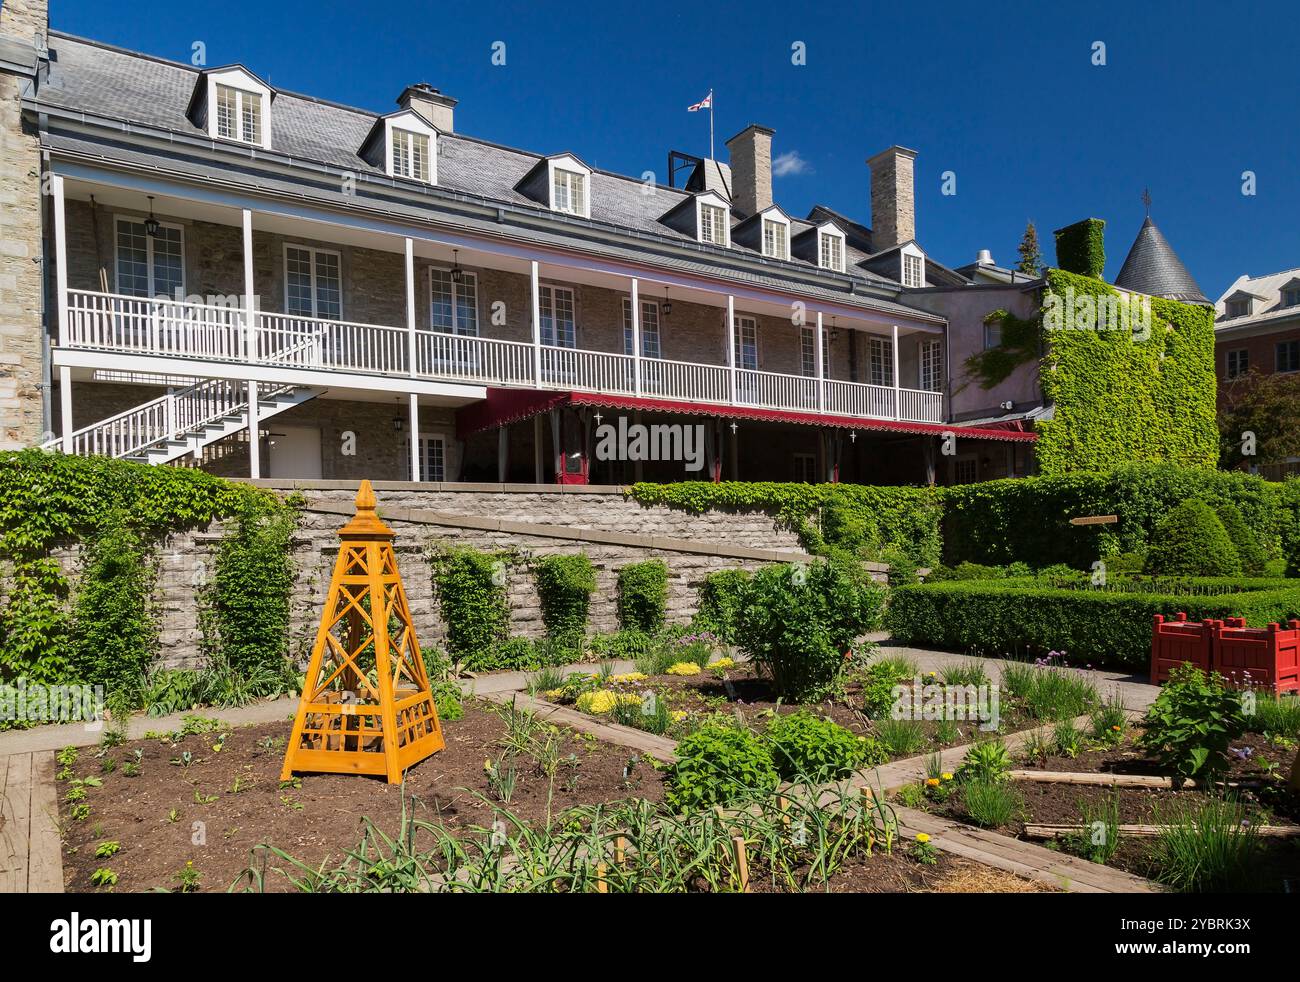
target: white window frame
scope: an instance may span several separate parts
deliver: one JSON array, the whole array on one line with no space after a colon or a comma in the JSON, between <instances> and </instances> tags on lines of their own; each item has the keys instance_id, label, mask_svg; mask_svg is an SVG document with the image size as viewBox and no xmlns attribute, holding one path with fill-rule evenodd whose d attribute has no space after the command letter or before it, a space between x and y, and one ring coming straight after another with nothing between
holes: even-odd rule
<instances>
[{"instance_id":1,"label":"white window frame","mask_svg":"<svg viewBox=\"0 0 1300 982\"><path fill-rule=\"evenodd\" d=\"M551 311L553 336L549 343L544 334L544 325L540 323L538 328L542 346L562 348L574 351L578 345L577 292L571 287L557 284L543 283L539 285L539 316L544 317L548 306ZM561 292L570 295L570 307L573 313L573 331L572 344L559 344L560 336L557 330L554 314L556 294Z\"/></svg>"},{"instance_id":2,"label":"white window frame","mask_svg":"<svg viewBox=\"0 0 1300 982\"><path fill-rule=\"evenodd\" d=\"M210 73L207 77L207 122L208 134L212 139L249 146L258 146L268 150L272 147L272 114L271 110L272 90L249 73L239 67ZM217 89L218 85L235 90L237 95L236 122L237 136L223 136L218 133ZM261 115L261 132L258 140L243 139L243 97L250 94L260 97Z\"/></svg>"},{"instance_id":3,"label":"white window frame","mask_svg":"<svg viewBox=\"0 0 1300 982\"><path fill-rule=\"evenodd\" d=\"M922 288L926 287L925 262L925 256L923 252L914 246L908 245L903 247L900 254L900 282L907 288ZM909 269L913 269L914 264L914 273L909 273Z\"/></svg>"},{"instance_id":4,"label":"white window frame","mask_svg":"<svg viewBox=\"0 0 1300 982\"><path fill-rule=\"evenodd\" d=\"M738 370L756 371L760 370L761 360L758 326L756 318L750 315L736 314L734 327L735 365ZM752 333L753 341L754 363L751 367L743 364L744 338L745 333Z\"/></svg>"},{"instance_id":5,"label":"white window frame","mask_svg":"<svg viewBox=\"0 0 1300 982\"><path fill-rule=\"evenodd\" d=\"M641 299L640 324L642 359L662 359L661 331L659 306L657 301ZM623 353L629 357L633 354L631 311L631 296L623 296L622 301L623 323ZM651 346L647 343L653 337L653 350L648 350ZM647 331L647 325L653 323L653 331Z\"/></svg>"},{"instance_id":6,"label":"white window frame","mask_svg":"<svg viewBox=\"0 0 1300 982\"><path fill-rule=\"evenodd\" d=\"M283 246L282 254L283 294L283 307L286 316L297 317L308 317L321 320L344 320L344 282L341 252L337 250L322 248L300 243L286 242ZM311 315L290 313L289 292L288 253L290 249L309 252L311 256L311 289L312 311ZM339 298L339 311L336 319L322 316L318 308L319 298L317 286L317 255L332 255L337 259Z\"/></svg>"},{"instance_id":7,"label":"white window frame","mask_svg":"<svg viewBox=\"0 0 1300 982\"><path fill-rule=\"evenodd\" d=\"M801 371L804 377L816 378L815 328L806 326L800 328L800 349ZM823 330L823 377L829 379L831 375L831 365L829 332Z\"/></svg>"},{"instance_id":8,"label":"white window frame","mask_svg":"<svg viewBox=\"0 0 1300 982\"><path fill-rule=\"evenodd\" d=\"M893 372L893 343L891 338L873 335L868 338L868 382L873 385L888 387L892 387L894 383Z\"/></svg>"},{"instance_id":9,"label":"white window frame","mask_svg":"<svg viewBox=\"0 0 1300 982\"><path fill-rule=\"evenodd\" d=\"M846 254L846 235L834 226L825 226L818 229L817 248L817 263L819 267L841 273L845 272ZM838 247L838 264L827 264L825 250L828 241L834 241Z\"/></svg>"},{"instance_id":10,"label":"white window frame","mask_svg":"<svg viewBox=\"0 0 1300 982\"><path fill-rule=\"evenodd\" d=\"M477 273L461 270L463 278L460 284L450 277L451 267L435 265L430 267L427 279L429 303L429 329L436 333L458 336L475 337L479 336L480 315L478 281ZM434 272L446 273L451 287L452 325L450 332L434 324ZM472 331L463 329L459 321L460 305L460 294L465 281L474 281L473 297L474 323Z\"/></svg>"},{"instance_id":11,"label":"white window frame","mask_svg":"<svg viewBox=\"0 0 1300 982\"><path fill-rule=\"evenodd\" d=\"M122 223L142 224L147 220L147 216L116 214L114 218L113 228L114 270L114 287L116 293L126 295L121 284L118 226ZM152 298L159 296L155 288L154 257L154 237L146 235L146 258L148 289L146 296ZM181 277L182 296L186 295L185 231L184 226L177 223L160 222L160 227L180 231ZM174 300L175 296L168 296L167 299Z\"/></svg>"},{"instance_id":12,"label":"white window frame","mask_svg":"<svg viewBox=\"0 0 1300 982\"><path fill-rule=\"evenodd\" d=\"M591 180L592 171L572 155L563 155L548 160L547 177L547 199L552 210L585 218L590 218L592 181ZM557 171L579 176L583 179L583 199L580 210L569 207L561 208L555 194L556 176Z\"/></svg>"},{"instance_id":13,"label":"white window frame","mask_svg":"<svg viewBox=\"0 0 1300 982\"><path fill-rule=\"evenodd\" d=\"M419 444L417 460L419 469L418 479L420 483L441 483L446 481L447 465L447 456L449 441L445 432L421 431L416 437ZM436 476L429 471L432 455L426 455L425 442L438 444L440 448L442 474ZM403 460L410 461L410 436L402 442Z\"/></svg>"},{"instance_id":14,"label":"white window frame","mask_svg":"<svg viewBox=\"0 0 1300 982\"><path fill-rule=\"evenodd\" d=\"M697 239L702 243L729 247L731 243L730 236L730 227L731 217L729 205L718 195L710 193L697 196L695 202ZM718 241L714 238L704 238L704 211L706 207L719 209L722 213L720 218L722 237L722 241Z\"/></svg>"},{"instance_id":15,"label":"white window frame","mask_svg":"<svg viewBox=\"0 0 1300 982\"><path fill-rule=\"evenodd\" d=\"M427 123L419 114L412 110L405 110L391 115L384 118L385 130L384 150L385 154L385 172L391 177L431 184L437 184L438 131ZM403 175L398 172L394 161L394 154L398 131L425 138L428 142L428 158L426 162L427 175L423 176L416 175L410 176Z\"/></svg>"},{"instance_id":16,"label":"white window frame","mask_svg":"<svg viewBox=\"0 0 1300 982\"><path fill-rule=\"evenodd\" d=\"M943 390L944 382L943 374L944 370L943 343L942 339L922 339L918 346L918 388L923 391L939 392Z\"/></svg>"},{"instance_id":17,"label":"white window frame","mask_svg":"<svg viewBox=\"0 0 1300 982\"><path fill-rule=\"evenodd\" d=\"M762 254L766 257L782 260L790 260L790 222L779 210L770 209L762 213L760 220L760 241ZM780 232L780 242L775 244L779 246L775 251L769 249L767 233L769 225Z\"/></svg>"},{"instance_id":18,"label":"white window frame","mask_svg":"<svg viewBox=\"0 0 1300 982\"><path fill-rule=\"evenodd\" d=\"M1001 322L983 323L983 350L987 351L1001 346L1002 330Z\"/></svg>"},{"instance_id":19,"label":"white window frame","mask_svg":"<svg viewBox=\"0 0 1300 982\"><path fill-rule=\"evenodd\" d=\"M1225 378L1232 379L1245 375L1249 370L1249 348L1238 348L1225 351ZM1239 363L1244 359L1240 356L1244 356L1245 365Z\"/></svg>"}]
</instances>

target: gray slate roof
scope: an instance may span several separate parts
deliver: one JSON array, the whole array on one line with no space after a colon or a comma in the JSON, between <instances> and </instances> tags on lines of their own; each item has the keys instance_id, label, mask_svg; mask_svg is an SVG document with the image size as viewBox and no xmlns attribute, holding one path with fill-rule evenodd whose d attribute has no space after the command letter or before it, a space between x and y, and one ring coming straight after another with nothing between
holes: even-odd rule
<instances>
[{"instance_id":1,"label":"gray slate roof","mask_svg":"<svg viewBox=\"0 0 1300 982\"><path fill-rule=\"evenodd\" d=\"M1196 304L1211 304L1158 228L1148 215L1142 226L1115 281L1115 286L1136 292Z\"/></svg>"}]
</instances>

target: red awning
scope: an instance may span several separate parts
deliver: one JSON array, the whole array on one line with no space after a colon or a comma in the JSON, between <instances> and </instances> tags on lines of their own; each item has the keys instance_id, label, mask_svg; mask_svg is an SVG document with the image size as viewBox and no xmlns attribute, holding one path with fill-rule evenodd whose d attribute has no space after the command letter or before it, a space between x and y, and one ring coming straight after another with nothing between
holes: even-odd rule
<instances>
[{"instance_id":1,"label":"red awning","mask_svg":"<svg viewBox=\"0 0 1300 982\"><path fill-rule=\"evenodd\" d=\"M862 418L821 413L763 409L572 391L551 392L534 390L489 388L485 401L462 407L457 413L458 437L463 439L475 433L531 418L556 408L585 406L705 416L895 433L938 436L948 432L959 432L964 438L1012 442L1035 442L1039 436L1035 433L1004 429Z\"/></svg>"}]
</instances>

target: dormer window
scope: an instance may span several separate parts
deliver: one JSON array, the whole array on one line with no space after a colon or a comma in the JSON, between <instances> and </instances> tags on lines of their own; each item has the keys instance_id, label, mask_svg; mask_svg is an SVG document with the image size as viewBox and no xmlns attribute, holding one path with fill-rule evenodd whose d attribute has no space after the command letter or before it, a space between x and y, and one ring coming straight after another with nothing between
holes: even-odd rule
<instances>
[{"instance_id":1,"label":"dormer window","mask_svg":"<svg viewBox=\"0 0 1300 982\"><path fill-rule=\"evenodd\" d=\"M1236 318L1248 316L1250 312L1250 303L1247 299L1229 300L1226 305L1227 318Z\"/></svg>"},{"instance_id":2,"label":"dormer window","mask_svg":"<svg viewBox=\"0 0 1300 982\"><path fill-rule=\"evenodd\" d=\"M1285 289L1282 293L1282 307L1289 307L1300 306L1300 286Z\"/></svg>"},{"instance_id":3,"label":"dormer window","mask_svg":"<svg viewBox=\"0 0 1300 982\"><path fill-rule=\"evenodd\" d=\"M762 251L764 256L784 260L789 259L789 223L779 217L766 217L762 218Z\"/></svg>"},{"instance_id":4,"label":"dormer window","mask_svg":"<svg viewBox=\"0 0 1300 982\"><path fill-rule=\"evenodd\" d=\"M818 265L822 268L842 273L845 269L845 240L843 234L834 230L824 229L819 232L818 241Z\"/></svg>"},{"instance_id":5,"label":"dormer window","mask_svg":"<svg viewBox=\"0 0 1300 982\"><path fill-rule=\"evenodd\" d=\"M275 92L259 78L240 65L208 70L199 75L186 115L197 126L205 130L210 138L270 149L272 142L272 108Z\"/></svg>"},{"instance_id":6,"label":"dormer window","mask_svg":"<svg viewBox=\"0 0 1300 982\"><path fill-rule=\"evenodd\" d=\"M392 155L391 159L393 175L428 183L430 179L430 153L431 143L429 135L395 127L392 131Z\"/></svg>"},{"instance_id":7,"label":"dormer window","mask_svg":"<svg viewBox=\"0 0 1300 982\"><path fill-rule=\"evenodd\" d=\"M922 256L905 252L902 257L902 282L905 287L914 288L924 287L924 261Z\"/></svg>"},{"instance_id":8,"label":"dormer window","mask_svg":"<svg viewBox=\"0 0 1300 982\"><path fill-rule=\"evenodd\" d=\"M263 106L260 94L217 83L216 88L216 129L219 138L260 145L263 141Z\"/></svg>"},{"instance_id":9,"label":"dormer window","mask_svg":"<svg viewBox=\"0 0 1300 982\"><path fill-rule=\"evenodd\" d=\"M553 170L552 191L552 206L554 210L585 217L588 215L587 175L555 166Z\"/></svg>"},{"instance_id":10,"label":"dormer window","mask_svg":"<svg viewBox=\"0 0 1300 982\"><path fill-rule=\"evenodd\" d=\"M699 241L722 246L727 246L729 233L728 213L727 208L699 202Z\"/></svg>"}]
</instances>

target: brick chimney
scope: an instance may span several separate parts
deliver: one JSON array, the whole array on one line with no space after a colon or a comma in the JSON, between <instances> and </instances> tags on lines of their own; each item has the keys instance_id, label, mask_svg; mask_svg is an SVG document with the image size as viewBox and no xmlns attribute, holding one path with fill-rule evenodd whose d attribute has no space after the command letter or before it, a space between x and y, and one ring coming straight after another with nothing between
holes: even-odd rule
<instances>
[{"instance_id":1,"label":"brick chimney","mask_svg":"<svg viewBox=\"0 0 1300 982\"><path fill-rule=\"evenodd\" d=\"M725 142L728 149L733 183L733 205L740 217L749 217L773 205L771 145L774 130L752 124Z\"/></svg>"},{"instance_id":2,"label":"brick chimney","mask_svg":"<svg viewBox=\"0 0 1300 982\"><path fill-rule=\"evenodd\" d=\"M458 100L442 93L428 84L421 82L406 88L397 101L401 109L413 109L442 133L453 133L454 109Z\"/></svg>"},{"instance_id":3,"label":"brick chimney","mask_svg":"<svg viewBox=\"0 0 1300 982\"><path fill-rule=\"evenodd\" d=\"M871 173L872 246L875 251L889 249L915 238L914 161L918 152L899 146L893 146L866 160Z\"/></svg>"}]
</instances>

